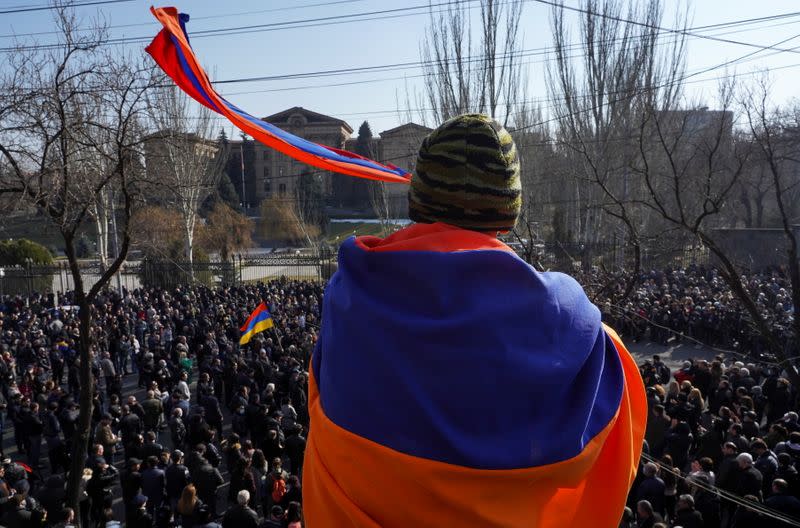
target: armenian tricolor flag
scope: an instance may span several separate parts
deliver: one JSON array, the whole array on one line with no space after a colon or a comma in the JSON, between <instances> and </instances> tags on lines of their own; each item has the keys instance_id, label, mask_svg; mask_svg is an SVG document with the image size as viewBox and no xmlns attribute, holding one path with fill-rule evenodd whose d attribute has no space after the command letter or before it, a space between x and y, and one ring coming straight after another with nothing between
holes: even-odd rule
<instances>
[{"instance_id":1,"label":"armenian tricolor flag","mask_svg":"<svg viewBox=\"0 0 800 528\"><path fill-rule=\"evenodd\" d=\"M382 164L348 151L318 144L291 134L240 109L219 95L214 89L207 75L200 65L191 47L185 25L189 18L189 14L179 13L175 7L151 8L151 11L164 27L146 49L166 74L185 92L199 103L222 115L241 130L263 144L297 160L324 170L379 181L408 184L411 176L405 170L390 164Z\"/></svg>"},{"instance_id":2,"label":"armenian tricolor flag","mask_svg":"<svg viewBox=\"0 0 800 528\"><path fill-rule=\"evenodd\" d=\"M619 523L642 447L647 412L645 391L637 366L614 331L602 325L599 312L575 280L563 274L537 272L494 237L441 224L415 224L384 239L373 237L350 238L340 246L339 267L326 289L320 338L312 359L309 393L311 424L303 476L305 519L313 528L340 527L468 526L518 528L614 527Z\"/></svg>"},{"instance_id":3,"label":"armenian tricolor flag","mask_svg":"<svg viewBox=\"0 0 800 528\"><path fill-rule=\"evenodd\" d=\"M262 302L251 314L240 329L242 333L239 344L244 345L248 343L254 335L258 333L273 327L274 324L270 314L265 304Z\"/></svg>"}]
</instances>

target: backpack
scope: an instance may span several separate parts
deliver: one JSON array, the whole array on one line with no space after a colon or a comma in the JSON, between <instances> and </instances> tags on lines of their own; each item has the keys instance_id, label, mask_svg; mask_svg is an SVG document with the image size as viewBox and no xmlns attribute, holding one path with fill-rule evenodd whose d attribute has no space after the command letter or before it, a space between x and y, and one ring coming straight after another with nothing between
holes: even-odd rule
<instances>
[{"instance_id":1,"label":"backpack","mask_svg":"<svg viewBox=\"0 0 800 528\"><path fill-rule=\"evenodd\" d=\"M284 479L279 476L275 476L272 484L271 495L272 499L274 503L280 503L286 494L286 485Z\"/></svg>"}]
</instances>

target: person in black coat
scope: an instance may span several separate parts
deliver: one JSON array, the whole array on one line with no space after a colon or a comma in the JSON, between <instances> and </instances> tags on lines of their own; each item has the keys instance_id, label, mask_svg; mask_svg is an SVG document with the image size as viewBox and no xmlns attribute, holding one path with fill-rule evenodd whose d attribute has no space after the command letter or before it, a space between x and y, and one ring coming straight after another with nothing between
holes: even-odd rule
<instances>
[{"instance_id":1,"label":"person in black coat","mask_svg":"<svg viewBox=\"0 0 800 528\"><path fill-rule=\"evenodd\" d=\"M689 451L693 441L693 437L690 425L684 421L677 421L673 419L674 426L667 435L664 452L672 457L675 467L684 470L687 464Z\"/></svg>"},{"instance_id":2,"label":"person in black coat","mask_svg":"<svg viewBox=\"0 0 800 528\"><path fill-rule=\"evenodd\" d=\"M730 524L734 528L765 528L765 519L760 513L744 505L739 505L736 509L735 513ZM751 502L755 504L759 504L759 498L754 496L750 495L743 497L746 502Z\"/></svg>"},{"instance_id":3,"label":"person in black coat","mask_svg":"<svg viewBox=\"0 0 800 528\"><path fill-rule=\"evenodd\" d=\"M146 467L142 472L142 492L147 498L147 510L150 515L154 515L155 510L162 505L165 495L166 483L164 470L158 467L158 458L154 456L149 456L146 461Z\"/></svg>"},{"instance_id":4,"label":"person in black coat","mask_svg":"<svg viewBox=\"0 0 800 528\"><path fill-rule=\"evenodd\" d=\"M646 463L643 469L645 477L639 484L637 488L636 497L636 502L645 501L649 502L653 510L663 516L664 514L665 494L664 496L665 485L662 479L657 476L658 470L658 466L653 463Z\"/></svg>"},{"instance_id":5,"label":"person in black coat","mask_svg":"<svg viewBox=\"0 0 800 528\"><path fill-rule=\"evenodd\" d=\"M219 401L215 396L211 395L204 397L202 405L205 410L205 420L209 427L216 430L220 434L222 431L223 416Z\"/></svg>"},{"instance_id":6,"label":"person in black coat","mask_svg":"<svg viewBox=\"0 0 800 528\"><path fill-rule=\"evenodd\" d=\"M152 431L148 431L145 436L144 451L144 455L145 461L151 457L159 458L164 449L163 445L156 441L156 434ZM152 499L149 499L149 502L152 502Z\"/></svg>"},{"instance_id":7,"label":"person in black coat","mask_svg":"<svg viewBox=\"0 0 800 528\"><path fill-rule=\"evenodd\" d=\"M26 507L26 502L23 495L18 494L11 497L6 506L6 512L0 519L0 524L6 528L40 528L43 518L43 512L40 510L29 511Z\"/></svg>"},{"instance_id":8,"label":"person in black coat","mask_svg":"<svg viewBox=\"0 0 800 528\"><path fill-rule=\"evenodd\" d=\"M713 491L709 491L710 485L709 478L705 475L696 475L691 478L692 481L696 481L698 485L692 485L692 491L695 502L695 509L700 512L703 517L706 528L717 528L721 522L721 509L719 496Z\"/></svg>"},{"instance_id":9,"label":"person in black coat","mask_svg":"<svg viewBox=\"0 0 800 528\"><path fill-rule=\"evenodd\" d=\"M70 445L77 427L77 422L79 415L79 409L77 404L74 401L68 400L59 414L59 420L66 444Z\"/></svg>"},{"instance_id":10,"label":"person in black coat","mask_svg":"<svg viewBox=\"0 0 800 528\"><path fill-rule=\"evenodd\" d=\"M195 445L207 442L211 436L210 427L204 418L205 412L204 408L200 407L197 413L190 415L188 425L187 440L190 445Z\"/></svg>"},{"instance_id":11,"label":"person in black coat","mask_svg":"<svg viewBox=\"0 0 800 528\"><path fill-rule=\"evenodd\" d=\"M97 523L101 522L104 517L104 511L106 507L110 507L113 496L112 491L118 472L114 466L107 464L104 460L100 459L87 485L87 492L91 500L92 516L93 520Z\"/></svg>"},{"instance_id":12,"label":"person in black coat","mask_svg":"<svg viewBox=\"0 0 800 528\"><path fill-rule=\"evenodd\" d=\"M190 473L188 469L184 464L184 454L179 450L175 450L172 454L173 463L165 470L166 488L166 494L170 505L173 511L185 487L190 481Z\"/></svg>"},{"instance_id":13,"label":"person in black coat","mask_svg":"<svg viewBox=\"0 0 800 528\"><path fill-rule=\"evenodd\" d=\"M293 432L286 438L285 445L285 452L289 459L291 472L298 475L302 473L303 460L307 442L302 433L303 429L302 425L296 423Z\"/></svg>"},{"instance_id":14,"label":"person in black coat","mask_svg":"<svg viewBox=\"0 0 800 528\"><path fill-rule=\"evenodd\" d=\"M129 528L153 528L153 517L148 511L147 505L148 501L147 497L140 494L135 497L132 503L133 509L130 516L126 516L126 526Z\"/></svg>"},{"instance_id":15,"label":"person in black coat","mask_svg":"<svg viewBox=\"0 0 800 528\"><path fill-rule=\"evenodd\" d=\"M652 528L657 523L662 521L661 515L653 511L651 504L648 501L644 500L637 503L637 528Z\"/></svg>"},{"instance_id":16,"label":"person in black coat","mask_svg":"<svg viewBox=\"0 0 800 528\"><path fill-rule=\"evenodd\" d=\"M719 469L717 473L716 485L723 490L732 492L736 489L738 482L739 467L736 459L737 455L737 449L735 444L727 441L723 447L723 458L719 465Z\"/></svg>"},{"instance_id":17,"label":"person in black coat","mask_svg":"<svg viewBox=\"0 0 800 528\"><path fill-rule=\"evenodd\" d=\"M753 466L753 457L748 453L742 453L737 456L737 460L740 470L737 484L735 492L740 496L751 495L761 497L762 492L763 478L762 474Z\"/></svg>"},{"instance_id":18,"label":"person in black coat","mask_svg":"<svg viewBox=\"0 0 800 528\"><path fill-rule=\"evenodd\" d=\"M695 503L694 498L690 495L686 494L679 497L676 508L675 517L673 521L673 526L680 526L683 528L705 528L703 517L701 513L695 509Z\"/></svg>"},{"instance_id":19,"label":"person in black coat","mask_svg":"<svg viewBox=\"0 0 800 528\"><path fill-rule=\"evenodd\" d=\"M187 436L187 429L183 419L183 411L179 408L172 409L172 416L169 421L170 434L173 446L176 449L182 449Z\"/></svg>"},{"instance_id":20,"label":"person in black coat","mask_svg":"<svg viewBox=\"0 0 800 528\"><path fill-rule=\"evenodd\" d=\"M126 404L122 406L122 418L120 419L119 428L122 440L126 453L126 457L128 457L128 448L133 442L137 435L142 434L142 422L140 418L130 410L130 406Z\"/></svg>"},{"instance_id":21,"label":"person in black coat","mask_svg":"<svg viewBox=\"0 0 800 528\"><path fill-rule=\"evenodd\" d=\"M122 491L122 495L126 519L132 514L133 508L133 499L142 493L142 476L140 470L142 460L135 458L128 458L128 468L120 474L120 478Z\"/></svg>"},{"instance_id":22,"label":"person in black coat","mask_svg":"<svg viewBox=\"0 0 800 528\"><path fill-rule=\"evenodd\" d=\"M216 495L218 487L223 484L224 481L219 471L206 461L198 467L197 472L192 474L192 478L197 490L197 495L204 504L208 505L212 515L216 515Z\"/></svg>"},{"instance_id":23,"label":"person in black coat","mask_svg":"<svg viewBox=\"0 0 800 528\"><path fill-rule=\"evenodd\" d=\"M236 496L237 504L228 509L223 517L222 528L258 528L258 516L256 512L247 505L250 499L250 493L246 490L240 490Z\"/></svg>"},{"instance_id":24,"label":"person in black coat","mask_svg":"<svg viewBox=\"0 0 800 528\"><path fill-rule=\"evenodd\" d=\"M772 494L765 502L765 506L773 510L775 510L789 517L800 519L800 499L790 494L789 484L785 481L781 479L775 479L772 484ZM790 526L790 525L774 519L769 527L781 528Z\"/></svg>"},{"instance_id":25,"label":"person in black coat","mask_svg":"<svg viewBox=\"0 0 800 528\"><path fill-rule=\"evenodd\" d=\"M67 452L61 437L61 424L57 416L58 406L57 402L53 401L48 404L48 412L43 415L43 433L48 451L48 456L50 464L51 474L58 473L61 469L65 474L69 469L69 462L67 456Z\"/></svg>"},{"instance_id":26,"label":"person in black coat","mask_svg":"<svg viewBox=\"0 0 800 528\"><path fill-rule=\"evenodd\" d=\"M38 469L41 450L41 445L43 429L43 424L39 414L39 407L37 403L32 403L29 410L23 409L22 420L22 426L25 436L24 440L28 448L28 464L34 471Z\"/></svg>"},{"instance_id":27,"label":"person in black coat","mask_svg":"<svg viewBox=\"0 0 800 528\"><path fill-rule=\"evenodd\" d=\"M36 499L46 512L48 519L56 519L63 509L66 496L65 481L62 475L52 475L45 481L45 486L36 493Z\"/></svg>"}]
</instances>

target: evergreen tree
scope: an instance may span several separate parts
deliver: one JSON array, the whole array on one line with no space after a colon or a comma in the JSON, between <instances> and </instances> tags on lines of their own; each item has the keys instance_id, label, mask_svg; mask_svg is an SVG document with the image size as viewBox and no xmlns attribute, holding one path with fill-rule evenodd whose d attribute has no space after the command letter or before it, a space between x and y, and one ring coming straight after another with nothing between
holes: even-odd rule
<instances>
[{"instance_id":1,"label":"evergreen tree","mask_svg":"<svg viewBox=\"0 0 800 528\"><path fill-rule=\"evenodd\" d=\"M365 120L359 128L357 138L356 153L369 158L374 157L373 136L369 123Z\"/></svg>"},{"instance_id":2,"label":"evergreen tree","mask_svg":"<svg viewBox=\"0 0 800 528\"><path fill-rule=\"evenodd\" d=\"M216 194L220 200L232 208L238 210L240 205L239 202L239 196L236 191L236 189L227 173L224 173L219 181Z\"/></svg>"},{"instance_id":3,"label":"evergreen tree","mask_svg":"<svg viewBox=\"0 0 800 528\"><path fill-rule=\"evenodd\" d=\"M369 208L370 202L370 186L376 183L356 178L348 178L350 206L360 209L365 209ZM373 135L369 123L365 120L359 127L355 150L357 154L373 160L376 156Z\"/></svg>"},{"instance_id":4,"label":"evergreen tree","mask_svg":"<svg viewBox=\"0 0 800 528\"><path fill-rule=\"evenodd\" d=\"M240 210L240 197L232 181L234 175L231 171L236 170L236 175L240 177L241 166L237 156L232 155L230 144L224 129L221 129L217 139L219 149L218 154L221 158L220 165L222 173L218 179L217 187L208 197L202 205L200 211L202 217L207 217L217 204L222 202L236 210Z\"/></svg>"}]
</instances>

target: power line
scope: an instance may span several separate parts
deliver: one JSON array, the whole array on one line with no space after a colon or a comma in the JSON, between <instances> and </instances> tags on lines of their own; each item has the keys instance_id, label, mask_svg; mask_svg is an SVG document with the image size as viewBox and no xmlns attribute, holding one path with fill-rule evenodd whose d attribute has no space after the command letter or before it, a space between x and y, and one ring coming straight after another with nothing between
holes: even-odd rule
<instances>
[{"instance_id":1,"label":"power line","mask_svg":"<svg viewBox=\"0 0 800 528\"><path fill-rule=\"evenodd\" d=\"M603 106L607 106L608 104L621 102L657 90L674 86L696 76L723 68L742 60L749 58L756 54L768 49L776 49L773 45L764 47L760 50L750 52L735 59L730 60L684 75L666 83L634 92L623 97L609 101L605 101L591 107L579 109L564 116L558 116L533 124L518 128L517 130L523 130L558 121L567 117L573 117L588 112L594 111ZM794 38L800 37L800 34L792 36L788 39L783 39L777 43L778 45ZM614 92L609 92L600 95L604 96L612 94ZM797 48L792 48L793 52L798 52ZM533 0L536 1L546 1L544 0Z\"/></svg>"},{"instance_id":2,"label":"power line","mask_svg":"<svg viewBox=\"0 0 800 528\"><path fill-rule=\"evenodd\" d=\"M322 2L268 9L247 11L232 13L225 13L214 15L192 17L192 21L202 20L227 18L241 16L302 9L325 6L329 6L362 2L367 0L335 0L337 1ZM14 34L6 34L0 35L0 38L15 38L29 36L34 36L60 34L60 31L42 31L40 32L34 32ZM113 25L108 27L109 30L113 29L148 26L152 27L152 21L147 22ZM93 31L95 28L84 28L76 30L80 32Z\"/></svg>"},{"instance_id":3,"label":"power line","mask_svg":"<svg viewBox=\"0 0 800 528\"><path fill-rule=\"evenodd\" d=\"M425 66L439 64L434 60L424 61L420 60L367 66L334 69L265 76L256 76L213 81L213 84L223 84L297 79L344 74L383 71L394 71L400 69L414 69ZM800 11L796 12L753 19L736 20L705 26L698 26L690 29L694 31L705 31L709 29L718 29L722 27L732 27L757 23L773 19L800 16ZM545 56L554 51L553 46L543 46L543 47L523 49L516 52L497 54L497 58L501 59L526 57L531 56ZM463 56L458 62L465 63L473 63L485 59L486 54ZM564 47L569 50L582 48L581 42ZM607 40L602 42L615 42L621 40L621 38ZM444 62L448 64L455 64L456 58ZM739 32L747 30L739 30L723 34ZM774 27L770 25L765 28Z\"/></svg>"},{"instance_id":4,"label":"power line","mask_svg":"<svg viewBox=\"0 0 800 528\"><path fill-rule=\"evenodd\" d=\"M404 16L415 16L421 14L425 14L425 10L431 11L433 7L441 7L446 6L449 10L453 5L473 3L477 0L450 0L437 3L423 4L399 8L370 11L345 15L300 19L291 21L204 30L193 32L192 38L201 38L209 36L228 35L235 35L247 33L313 27L325 25L365 21L388 18L395 18L397 13L405 12ZM652 25L641 22L628 20L599 13L593 13L599 16L676 34L682 34L687 36L764 49L774 49L780 51L790 51L780 49L773 46L763 46L756 44L694 33L698 28L679 30ZM33 45L29 46L0 48L0 52L7 52L58 48L62 44L54 43ZM150 35L141 37L125 37L107 40L103 45L110 44L144 42L151 40ZM774 19L788 16L792 16L797 13L786 13L757 18L747 19L752 21ZM545 0L511 0L505 3L513 3L533 1L547 5L558 6L558 3ZM587 13L587 11L579 8L564 6L568 10ZM720 27L727 23L719 23L703 27L711 28ZM381 15L374 18L361 18L357 20L350 20L354 17L369 17L373 15ZM120 2L133 0L103 0L107 2ZM421 11L416 13L406 13L409 11Z\"/></svg>"},{"instance_id":5,"label":"power line","mask_svg":"<svg viewBox=\"0 0 800 528\"><path fill-rule=\"evenodd\" d=\"M135 0L91 0L93 1L81 2L72 2L63 6L57 5L39 6L10 9L0 11L0 14L10 14L41 11L59 9L62 7L70 8L88 6L108 4L127 3Z\"/></svg>"},{"instance_id":6,"label":"power line","mask_svg":"<svg viewBox=\"0 0 800 528\"><path fill-rule=\"evenodd\" d=\"M323 77L334 75L349 75L359 73L386 71L393 71L405 69L415 69L436 63L433 61L409 61L407 62L395 63L358 67L354 67L277 75L240 78L214 81L214 84L224 84L246 82L269 81ZM800 12L792 12L753 18L723 22L715 24L691 28L691 31L700 31L753 24L799 16ZM553 47L542 47L523 50L510 54L502 53L497 57L501 59L526 57L539 55L543 56L552 51ZM468 63L481 61L486 56L482 54L463 58ZM344 84L331 84L319 86L326 87L355 84L356 82ZM280 91L308 88L303 86L275 90ZM389 79L373 80L368 82L380 82L384 80L397 80L402 78L394 77ZM20 50L25 48L0 48L0 51ZM566 50L580 47L580 44L566 46ZM419 6L401 9L419 9ZM525 64L539 63L535 61ZM193 38L199 33L193 33ZM260 93L258 92L242 92L246 93ZM747 30L738 30L731 33ZM224 31L222 30L209 30L213 31ZM434 6L443 4L433 4Z\"/></svg>"},{"instance_id":7,"label":"power line","mask_svg":"<svg viewBox=\"0 0 800 528\"><path fill-rule=\"evenodd\" d=\"M429 64L434 61L412 61L408 62L328 70L322 70L289 74L231 79L226 80L212 81L213 84L221 84L245 82L310 78L318 76L323 77L334 75L349 75L377 71L393 71L397 69L415 68ZM222 95L227 97L237 95L301 90L355 85L425 77L426 73L408 76L376 78L340 83L330 83L318 85L304 85L270 89L230 92ZM534 55L546 55L552 48L544 47L542 48L533 48L516 53L517 58ZM742 22L750 23L754 20L759 21L790 15L786 14L739 21L731 21L712 25L716 27L738 25ZM517 105L535 102L554 102L558 100L553 98L535 98L511 104ZM469 63L482 61L486 55L465 56L464 61ZM757 51L726 63L746 62ZM522 61L520 65L547 63L548 59L538 61ZM571 59L585 57L585 53L566 57ZM774 51L762 57L778 55L782 51ZM719 78L691 81L691 83L706 82ZM581 44L576 44L565 47L569 49L579 48ZM171 88L172 84L166 84L155 88ZM389 111L379 111L376 113L395 113L397 109ZM359 112L355 115L367 115L371 112ZM509 54L499 54L499 58L505 58ZM697 26L698 30L709 26ZM773 70L785 69L785 67L778 67ZM799 11L792 15L800 15ZM692 76L702 72L692 73ZM718 65L713 68L723 67ZM615 41L620 39L610 39ZM607 92L612 94L617 92Z\"/></svg>"},{"instance_id":8,"label":"power line","mask_svg":"<svg viewBox=\"0 0 800 528\"><path fill-rule=\"evenodd\" d=\"M719 42L738 45L755 48L763 50L790 51L796 53L800 53L800 51L788 50L784 50L774 47L780 44L775 44L768 46L764 46L757 44L695 33L689 29L676 29L659 26L636 20L627 19L599 12L592 11L577 7L565 5L559 2L550 0L531 0L531 1L549 6L598 17L619 22L670 33Z\"/></svg>"},{"instance_id":9,"label":"power line","mask_svg":"<svg viewBox=\"0 0 800 528\"><path fill-rule=\"evenodd\" d=\"M213 29L192 32L191 38L193 39L224 35L234 35L316 27L394 18L424 14L432 8L460 4L474 3L478 0L450 0L437 3L419 5L400 8L388 9L324 17L310 18L264 24ZM0 52L10 52L40 50L57 49L63 45L59 43L49 43L25 46L0 48ZM135 37L122 37L109 39L103 42L102 45L116 44L143 43L152 40L152 35ZM531 0L510 0L506 3L526 2ZM106 0L110 1L133 1L131 0ZM409 11L419 11L413 13Z\"/></svg>"}]
</instances>

